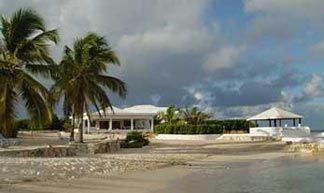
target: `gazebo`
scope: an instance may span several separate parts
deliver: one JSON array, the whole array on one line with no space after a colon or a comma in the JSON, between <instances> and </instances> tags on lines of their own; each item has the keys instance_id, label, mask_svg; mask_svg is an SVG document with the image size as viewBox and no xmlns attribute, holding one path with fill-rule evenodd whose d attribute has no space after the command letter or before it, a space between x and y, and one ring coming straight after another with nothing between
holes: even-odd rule
<instances>
[{"instance_id":1,"label":"gazebo","mask_svg":"<svg viewBox=\"0 0 324 193\"><path fill-rule=\"evenodd\" d=\"M282 121L285 120L292 120L293 125L295 128L296 124L296 121L298 121L298 124L300 127L303 116L275 107L273 107L263 112L251 117L246 120L251 121L255 121L256 125L258 124L258 121L268 121L269 123L269 127L272 127L272 125L275 127L279 126L280 128L282 125Z\"/></svg>"},{"instance_id":2,"label":"gazebo","mask_svg":"<svg viewBox=\"0 0 324 193\"><path fill-rule=\"evenodd\" d=\"M284 110L280 108L273 107L263 112L251 117L246 120L256 123L256 127L250 127L249 134L255 136L269 136L277 138L281 138L283 140L295 141L305 137L309 137L311 129L307 126L301 126L303 116ZM268 122L268 126L259 126L258 122ZM292 126L287 124L292 120ZM284 126L282 126L282 121L284 121ZM296 126L297 121L298 125Z\"/></svg>"}]
</instances>

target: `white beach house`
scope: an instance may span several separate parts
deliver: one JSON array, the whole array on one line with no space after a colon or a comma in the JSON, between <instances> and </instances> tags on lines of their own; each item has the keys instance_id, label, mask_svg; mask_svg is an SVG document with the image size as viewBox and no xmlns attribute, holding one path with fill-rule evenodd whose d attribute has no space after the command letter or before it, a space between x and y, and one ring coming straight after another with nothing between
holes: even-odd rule
<instances>
[{"instance_id":1,"label":"white beach house","mask_svg":"<svg viewBox=\"0 0 324 193\"><path fill-rule=\"evenodd\" d=\"M269 136L282 139L284 141L300 141L309 138L311 133L311 129L307 126L302 126L302 120L303 116L284 110L279 108L273 107L263 112L249 118L246 120L256 123L257 127L253 127L249 129L249 134L255 136ZM268 126L263 126L266 124Z\"/></svg>"},{"instance_id":2,"label":"white beach house","mask_svg":"<svg viewBox=\"0 0 324 193\"><path fill-rule=\"evenodd\" d=\"M85 113L84 117L83 126L85 133L93 133L116 132L126 132L134 130L149 131L153 131L154 125L154 116L158 113L162 111L166 111L167 107L158 107L151 105L139 105L127 108L120 109L122 108L113 107L113 112L110 108L106 108L105 113L101 109L100 114L97 112L92 113L92 121L90 124L89 118Z\"/></svg>"}]
</instances>

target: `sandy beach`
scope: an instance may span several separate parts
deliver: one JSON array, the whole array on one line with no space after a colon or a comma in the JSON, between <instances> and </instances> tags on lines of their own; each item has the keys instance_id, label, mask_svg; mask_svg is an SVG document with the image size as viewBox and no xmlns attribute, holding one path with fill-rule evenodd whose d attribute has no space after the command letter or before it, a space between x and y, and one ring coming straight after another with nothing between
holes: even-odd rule
<instances>
[{"instance_id":1,"label":"sandy beach","mask_svg":"<svg viewBox=\"0 0 324 193\"><path fill-rule=\"evenodd\" d=\"M9 193L7 192L18 193L23 192L40 193L59 192L63 193L78 192L82 193L119 192L132 192L136 193L145 192L173 192L167 188L172 187L172 183L178 181L192 175L198 169L204 168L226 170L230 164L250 162L254 161L275 159L280 157L296 155L286 151L286 144L281 142L239 142L217 141L168 141L152 140L151 145L140 149L121 149L120 152L112 154L98 154L94 156L88 157L52 158L1 158L0 192Z\"/></svg>"}]
</instances>

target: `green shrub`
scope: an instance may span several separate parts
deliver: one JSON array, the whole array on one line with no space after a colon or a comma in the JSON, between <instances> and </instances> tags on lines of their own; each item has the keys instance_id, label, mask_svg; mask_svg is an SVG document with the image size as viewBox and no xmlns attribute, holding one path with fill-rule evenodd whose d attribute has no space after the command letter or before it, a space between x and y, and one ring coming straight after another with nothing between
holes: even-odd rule
<instances>
[{"instance_id":1,"label":"green shrub","mask_svg":"<svg viewBox=\"0 0 324 193\"><path fill-rule=\"evenodd\" d=\"M239 131L248 132L250 127L252 123L242 119L238 119L236 120L209 120L202 124L198 125L184 124L185 123L179 124L172 124L172 125L164 123L165 124L160 124L155 126L154 131L155 133L162 134L220 134L224 132Z\"/></svg>"},{"instance_id":2,"label":"green shrub","mask_svg":"<svg viewBox=\"0 0 324 193\"><path fill-rule=\"evenodd\" d=\"M221 134L223 131L222 127L219 125L212 125L204 124L200 125L182 124L168 125L170 124L161 124L156 126L155 125L154 131L155 133L162 134Z\"/></svg>"},{"instance_id":3,"label":"green shrub","mask_svg":"<svg viewBox=\"0 0 324 193\"><path fill-rule=\"evenodd\" d=\"M18 129L21 130L30 130L30 121L27 119L20 119L22 120L17 120L13 121L13 127Z\"/></svg>"},{"instance_id":4,"label":"green shrub","mask_svg":"<svg viewBox=\"0 0 324 193\"><path fill-rule=\"evenodd\" d=\"M250 124L251 124L253 124L248 121L243 119L236 119L232 120L210 120L206 121L206 124L213 124L221 126L225 131L241 131L248 132L250 127ZM251 125L252 126L254 125Z\"/></svg>"},{"instance_id":5,"label":"green shrub","mask_svg":"<svg viewBox=\"0 0 324 193\"><path fill-rule=\"evenodd\" d=\"M132 141L133 142L138 142L143 143L144 147L145 146L149 144L149 140L146 138L142 132L134 131L130 132L129 132L126 137L126 143L128 143Z\"/></svg>"}]
</instances>

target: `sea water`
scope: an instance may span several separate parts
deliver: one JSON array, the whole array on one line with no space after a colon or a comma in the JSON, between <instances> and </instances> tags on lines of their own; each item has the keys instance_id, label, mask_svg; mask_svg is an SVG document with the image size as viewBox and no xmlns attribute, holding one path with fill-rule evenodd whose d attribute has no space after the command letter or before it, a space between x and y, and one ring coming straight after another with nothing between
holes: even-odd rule
<instances>
[{"instance_id":1,"label":"sea water","mask_svg":"<svg viewBox=\"0 0 324 193\"><path fill-rule=\"evenodd\" d=\"M261 160L228 164L212 163L196 165L191 166L191 174L181 179L175 180L168 188L169 193L173 192L200 193L324 193L324 155L315 156L311 156L295 157L288 157L277 159L273 159Z\"/></svg>"}]
</instances>

